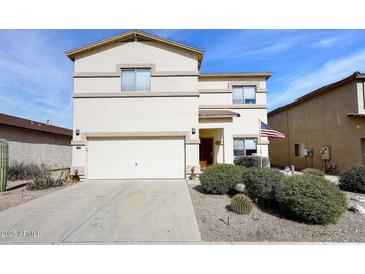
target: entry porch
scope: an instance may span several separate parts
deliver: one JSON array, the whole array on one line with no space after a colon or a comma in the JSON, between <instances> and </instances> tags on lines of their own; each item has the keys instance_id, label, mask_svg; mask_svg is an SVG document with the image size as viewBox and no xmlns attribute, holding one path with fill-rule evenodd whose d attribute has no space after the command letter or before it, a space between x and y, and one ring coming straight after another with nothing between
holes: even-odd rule
<instances>
[{"instance_id":1,"label":"entry porch","mask_svg":"<svg viewBox=\"0 0 365 274\"><path fill-rule=\"evenodd\" d=\"M234 130L233 125L233 121L234 117L240 117L240 114L227 110L201 110L199 113L199 134L200 138L199 155L199 162L202 172L207 166L218 163L233 163L235 157L238 156L262 155L264 157L268 157L268 141L266 137L261 140L258 136L259 129L254 127L246 126L250 127L242 130Z\"/></svg>"},{"instance_id":2,"label":"entry porch","mask_svg":"<svg viewBox=\"0 0 365 274\"><path fill-rule=\"evenodd\" d=\"M232 118L239 114L228 111L211 111L200 111L199 116L199 134L200 138L199 161L201 169L204 170L208 165L219 163L233 163L233 143Z\"/></svg>"}]
</instances>

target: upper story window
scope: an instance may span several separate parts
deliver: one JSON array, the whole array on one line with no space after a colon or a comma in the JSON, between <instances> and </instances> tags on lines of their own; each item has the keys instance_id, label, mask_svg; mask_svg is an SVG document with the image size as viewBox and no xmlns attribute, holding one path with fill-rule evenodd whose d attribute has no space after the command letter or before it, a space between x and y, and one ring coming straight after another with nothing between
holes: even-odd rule
<instances>
[{"instance_id":1,"label":"upper story window","mask_svg":"<svg viewBox=\"0 0 365 274\"><path fill-rule=\"evenodd\" d=\"M139 68L135 69L122 69L121 71L122 91L150 91L151 89L150 85L151 71L150 69L142 68Z\"/></svg>"},{"instance_id":2,"label":"upper story window","mask_svg":"<svg viewBox=\"0 0 365 274\"><path fill-rule=\"evenodd\" d=\"M256 87L252 86L233 86L233 104L256 104Z\"/></svg>"}]
</instances>

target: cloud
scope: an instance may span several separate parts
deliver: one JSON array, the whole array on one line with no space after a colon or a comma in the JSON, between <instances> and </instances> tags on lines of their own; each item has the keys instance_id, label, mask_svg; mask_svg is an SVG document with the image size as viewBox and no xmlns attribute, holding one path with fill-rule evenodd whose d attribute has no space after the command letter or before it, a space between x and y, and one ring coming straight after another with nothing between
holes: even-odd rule
<instances>
[{"instance_id":1,"label":"cloud","mask_svg":"<svg viewBox=\"0 0 365 274\"><path fill-rule=\"evenodd\" d=\"M248 65L254 62L257 64L261 61L266 60L269 62L266 66L271 68L277 66L278 62L288 60L288 56L295 56L302 51L305 57L308 54L312 55L329 48L336 50L353 44L362 39L358 31L345 30L237 30L228 32L226 35L219 35L218 39L213 39L206 50L205 60L204 63L205 68L216 67L218 63L220 67L231 66L235 64ZM300 58L300 62L306 62L306 58ZM317 56L317 60L322 59ZM272 63L275 58L276 62Z\"/></svg>"},{"instance_id":2,"label":"cloud","mask_svg":"<svg viewBox=\"0 0 365 274\"><path fill-rule=\"evenodd\" d=\"M173 29L159 29L155 30L152 30L148 31L147 29L147 31L152 33L158 36L165 37L167 38L172 37L178 34L179 32L179 30Z\"/></svg>"},{"instance_id":3,"label":"cloud","mask_svg":"<svg viewBox=\"0 0 365 274\"><path fill-rule=\"evenodd\" d=\"M305 41L308 37L296 31L270 30L241 30L232 32L221 39L215 40L207 51L206 61L210 62L215 61L223 60L228 58L236 60L244 60L270 57L272 54L276 54L292 48Z\"/></svg>"},{"instance_id":4,"label":"cloud","mask_svg":"<svg viewBox=\"0 0 365 274\"><path fill-rule=\"evenodd\" d=\"M347 55L340 58L330 60L326 62L318 68L310 72L298 74L288 80L289 84L280 91L275 93L269 94L269 102L270 108L276 107L293 100L327 84L337 81L350 75L355 71L361 71L365 70L365 49L363 49L354 54Z\"/></svg>"},{"instance_id":5,"label":"cloud","mask_svg":"<svg viewBox=\"0 0 365 274\"><path fill-rule=\"evenodd\" d=\"M330 30L332 31L327 31L323 34L319 33L313 37L314 41L311 45L311 46L319 48L330 48L334 47L338 48L339 47L343 47L355 42L355 41L359 39L359 36L356 31L350 30L342 31L344 30L338 31Z\"/></svg>"},{"instance_id":6,"label":"cloud","mask_svg":"<svg viewBox=\"0 0 365 274\"><path fill-rule=\"evenodd\" d=\"M171 39L177 41L181 41L179 42L185 41L190 37L192 36L192 31L187 30L171 29L160 29L156 30L147 30L147 32L153 33L153 34L164 38Z\"/></svg>"},{"instance_id":7,"label":"cloud","mask_svg":"<svg viewBox=\"0 0 365 274\"><path fill-rule=\"evenodd\" d=\"M2 47L0 50L0 97L2 102L11 102L1 105L1 112L36 120L43 121L49 120L54 124L67 127L71 127L72 115L72 65L65 56L62 41L58 41L54 35L58 32L51 33L47 31L4 30L0 32L0 43Z\"/></svg>"},{"instance_id":8,"label":"cloud","mask_svg":"<svg viewBox=\"0 0 365 274\"><path fill-rule=\"evenodd\" d=\"M316 46L326 48L331 47L337 44L341 39L338 37L329 37L331 38L326 38L322 39L314 44Z\"/></svg>"},{"instance_id":9,"label":"cloud","mask_svg":"<svg viewBox=\"0 0 365 274\"><path fill-rule=\"evenodd\" d=\"M279 52L287 49L293 46L298 42L296 41L282 41L284 42L279 42L274 44L262 47L262 48L245 51L238 53L236 57L240 57L238 58L245 57L250 57L250 58L267 56L271 54Z\"/></svg>"}]
</instances>

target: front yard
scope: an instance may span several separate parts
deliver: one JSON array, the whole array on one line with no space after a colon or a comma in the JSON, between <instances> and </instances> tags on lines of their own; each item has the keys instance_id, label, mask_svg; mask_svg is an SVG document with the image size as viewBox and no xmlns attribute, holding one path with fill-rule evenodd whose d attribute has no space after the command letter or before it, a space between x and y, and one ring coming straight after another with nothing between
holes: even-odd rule
<instances>
[{"instance_id":1,"label":"front yard","mask_svg":"<svg viewBox=\"0 0 365 274\"><path fill-rule=\"evenodd\" d=\"M16 181L8 181L7 187L6 191L0 193L0 212L7 209L27 202L45 195L59 190L74 184L75 183L66 183L62 186L44 189L36 190L37 191L31 190L27 190L26 185L29 180L20 180Z\"/></svg>"},{"instance_id":2,"label":"front yard","mask_svg":"<svg viewBox=\"0 0 365 274\"><path fill-rule=\"evenodd\" d=\"M0 192L0 211L22 204L50 193L67 187L78 181L77 176L71 176L68 169L60 169L52 170L51 167L44 164L40 165L33 163L24 164L24 163L13 162L7 170L7 180L2 181L1 188L2 192Z\"/></svg>"},{"instance_id":3,"label":"front yard","mask_svg":"<svg viewBox=\"0 0 365 274\"><path fill-rule=\"evenodd\" d=\"M347 211L338 224L318 225L312 225L289 220L282 217L274 212L270 212L259 208L254 203L252 212L247 215L242 215L231 212L228 208L231 198L227 195L215 195L206 193L200 184L195 183L189 184L189 188L201 235L203 241L218 242L222 241L227 242L329 242L365 242L365 216L351 211ZM365 194L347 192L348 197L360 196L365 198Z\"/></svg>"},{"instance_id":4,"label":"front yard","mask_svg":"<svg viewBox=\"0 0 365 274\"><path fill-rule=\"evenodd\" d=\"M200 175L199 181L189 181L189 190L203 241L217 242L221 241L226 242L365 242L365 167L354 167L347 170L339 177L329 177L319 170L307 169L294 174L288 173L269 167L260 168L251 156L242 156L244 165L239 162L235 164L218 164L210 166Z\"/></svg>"}]
</instances>

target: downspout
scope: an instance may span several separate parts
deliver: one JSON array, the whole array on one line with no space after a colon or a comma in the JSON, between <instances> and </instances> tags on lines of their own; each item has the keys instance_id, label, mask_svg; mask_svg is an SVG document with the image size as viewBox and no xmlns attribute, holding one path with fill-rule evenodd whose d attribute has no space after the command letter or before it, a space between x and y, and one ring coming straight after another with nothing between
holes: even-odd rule
<instances>
[{"instance_id":1,"label":"downspout","mask_svg":"<svg viewBox=\"0 0 365 274\"><path fill-rule=\"evenodd\" d=\"M291 157L290 142L289 126L289 119L288 110L286 110L287 115L286 119L287 117L287 129L288 145L288 151L289 167L291 164Z\"/></svg>"},{"instance_id":2,"label":"downspout","mask_svg":"<svg viewBox=\"0 0 365 274\"><path fill-rule=\"evenodd\" d=\"M365 109L365 81L362 82L363 94L363 109Z\"/></svg>"}]
</instances>

